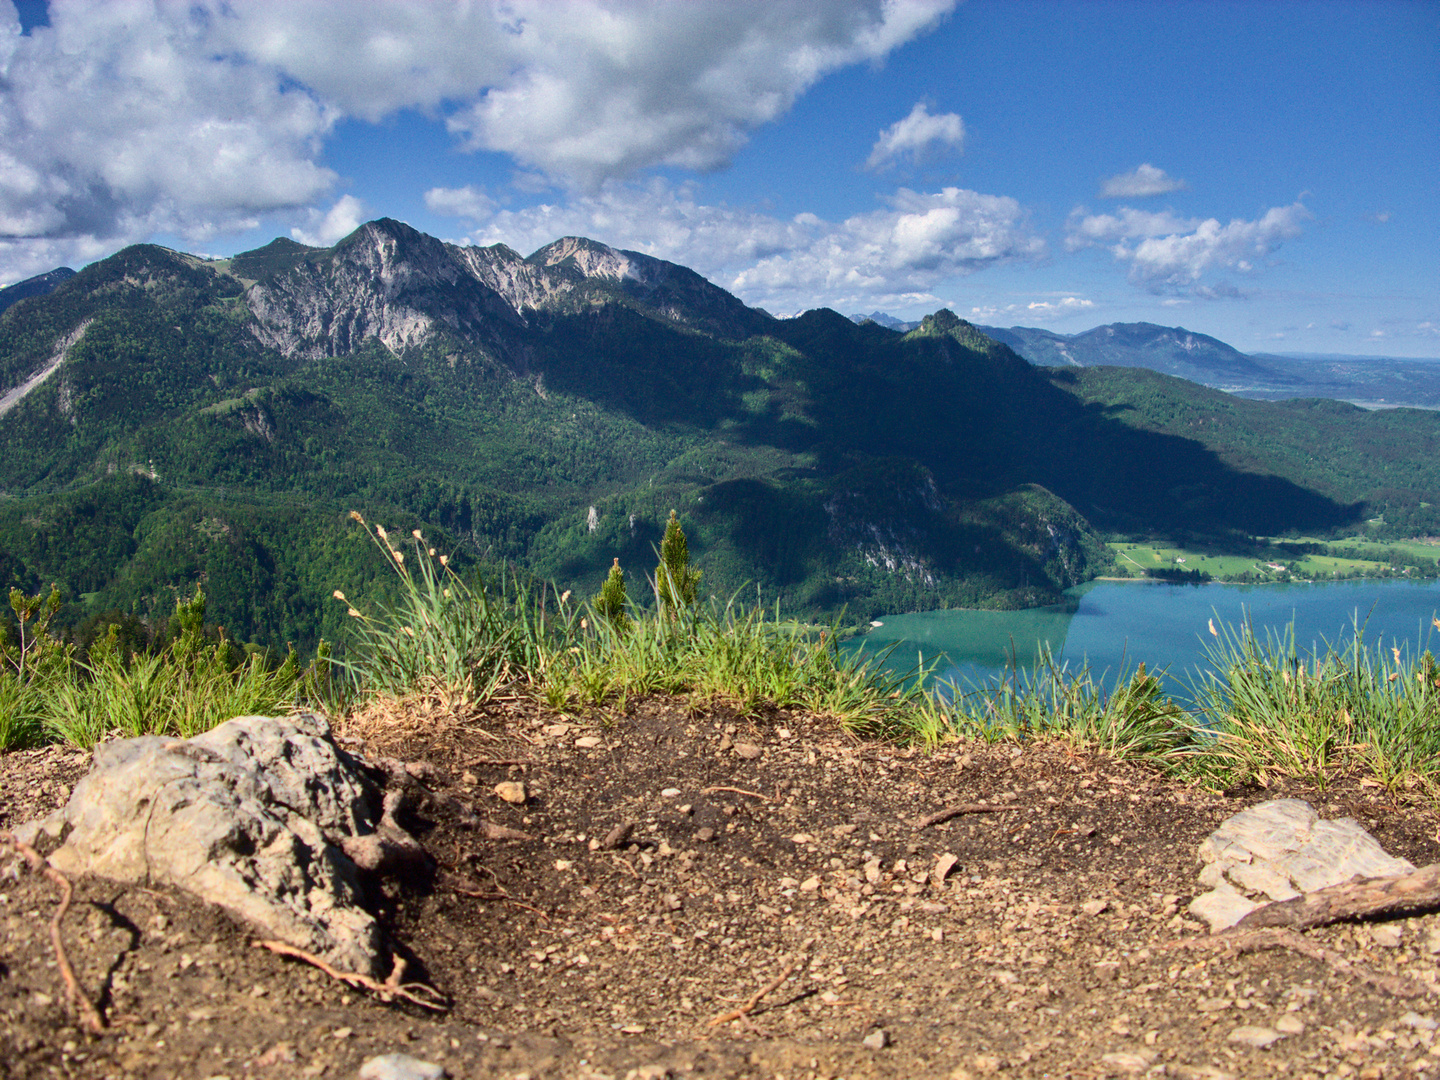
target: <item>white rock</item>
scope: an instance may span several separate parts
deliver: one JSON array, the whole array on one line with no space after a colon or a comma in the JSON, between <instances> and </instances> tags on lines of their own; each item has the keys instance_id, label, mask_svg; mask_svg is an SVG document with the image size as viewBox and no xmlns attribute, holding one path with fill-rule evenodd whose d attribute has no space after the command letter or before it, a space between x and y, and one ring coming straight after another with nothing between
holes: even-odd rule
<instances>
[{"instance_id":1,"label":"white rock","mask_svg":"<svg viewBox=\"0 0 1440 1080\"><path fill-rule=\"evenodd\" d=\"M759 758L762 752L760 747L752 743L738 742L734 746L734 753L741 758L747 760L754 760Z\"/></svg>"},{"instance_id":2,"label":"white rock","mask_svg":"<svg viewBox=\"0 0 1440 1080\"><path fill-rule=\"evenodd\" d=\"M337 746L323 717L304 714L287 718L238 717L189 740L155 736L115 740L97 745L90 772L77 784L67 806L31 828L70 825L70 833L48 861L64 874L94 874L116 880L173 884L258 926L263 933L318 954L342 970L377 975L385 957L379 927L364 909L356 865L381 866L391 852L420 851L382 809L382 796L351 755Z\"/></svg>"},{"instance_id":3,"label":"white rock","mask_svg":"<svg viewBox=\"0 0 1440 1080\"><path fill-rule=\"evenodd\" d=\"M1306 1025L1300 1018L1292 1013L1286 1013L1278 1018L1273 1025L1275 1029L1283 1035L1291 1036L1303 1033Z\"/></svg>"},{"instance_id":4,"label":"white rock","mask_svg":"<svg viewBox=\"0 0 1440 1080\"><path fill-rule=\"evenodd\" d=\"M1201 883L1219 888L1221 875L1211 867L1222 866L1225 878L1238 887L1276 899L1289 899L1301 892L1310 892L1359 877L1388 876L1413 871L1413 864L1389 856L1372 836L1352 819L1321 820L1309 803L1294 798L1263 802L1230 817L1200 845L1198 855L1207 866L1201 873Z\"/></svg>"},{"instance_id":5,"label":"white rock","mask_svg":"<svg viewBox=\"0 0 1440 1080\"><path fill-rule=\"evenodd\" d=\"M930 879L937 883L943 883L946 878L953 870L958 863L958 857L950 853L944 853L937 858L934 869Z\"/></svg>"},{"instance_id":6,"label":"white rock","mask_svg":"<svg viewBox=\"0 0 1440 1080\"><path fill-rule=\"evenodd\" d=\"M1087 915L1092 916L1097 916L1107 910L1109 906L1109 901L1104 899L1094 899L1084 902L1081 906L1081 910Z\"/></svg>"},{"instance_id":7,"label":"white rock","mask_svg":"<svg viewBox=\"0 0 1440 1080\"><path fill-rule=\"evenodd\" d=\"M1249 1046L1259 1049L1266 1048L1283 1037L1280 1032L1270 1027L1243 1025L1232 1030L1227 1037L1227 1041Z\"/></svg>"},{"instance_id":8,"label":"white rock","mask_svg":"<svg viewBox=\"0 0 1440 1080\"><path fill-rule=\"evenodd\" d=\"M1101 1062L1121 1072L1128 1073L1141 1073L1148 1069L1155 1056L1153 1053L1147 1054L1125 1051L1118 1051L1101 1054Z\"/></svg>"},{"instance_id":9,"label":"white rock","mask_svg":"<svg viewBox=\"0 0 1440 1080\"><path fill-rule=\"evenodd\" d=\"M574 746L578 749L592 749L601 746L603 741L599 736L583 736L578 738L574 742Z\"/></svg>"},{"instance_id":10,"label":"white rock","mask_svg":"<svg viewBox=\"0 0 1440 1080\"><path fill-rule=\"evenodd\" d=\"M1252 893L1261 893L1275 901L1285 901L1296 897L1301 894L1292 886L1288 877L1276 869L1268 861L1248 864L1238 864L1229 869L1227 876L1235 884Z\"/></svg>"},{"instance_id":11,"label":"white rock","mask_svg":"<svg viewBox=\"0 0 1440 1080\"><path fill-rule=\"evenodd\" d=\"M1234 925L1261 904L1244 896L1227 882L1219 887L1194 898L1187 907L1190 913L1208 924L1214 933Z\"/></svg>"},{"instance_id":12,"label":"white rock","mask_svg":"<svg viewBox=\"0 0 1440 1080\"><path fill-rule=\"evenodd\" d=\"M888 1045L889 1039L887 1031L882 1028L875 1028L862 1039L862 1045L869 1049L876 1051L882 1050Z\"/></svg>"},{"instance_id":13,"label":"white rock","mask_svg":"<svg viewBox=\"0 0 1440 1080\"><path fill-rule=\"evenodd\" d=\"M392 1053L371 1058L364 1063L359 1070L360 1080L438 1080L446 1076L445 1069L440 1065L418 1059L402 1053Z\"/></svg>"}]
</instances>

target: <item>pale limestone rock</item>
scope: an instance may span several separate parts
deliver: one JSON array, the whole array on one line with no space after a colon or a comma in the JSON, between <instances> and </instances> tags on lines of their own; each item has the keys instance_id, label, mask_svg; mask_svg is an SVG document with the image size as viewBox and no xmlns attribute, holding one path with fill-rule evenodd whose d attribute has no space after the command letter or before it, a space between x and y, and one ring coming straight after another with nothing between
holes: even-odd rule
<instances>
[{"instance_id":1,"label":"pale limestone rock","mask_svg":"<svg viewBox=\"0 0 1440 1080\"><path fill-rule=\"evenodd\" d=\"M1206 864L1200 873L1200 882L1211 889L1191 902L1189 910L1216 931L1230 927L1259 905L1252 897L1261 896L1278 902L1355 878L1397 875L1413 871L1413 864L1389 856L1366 830L1352 819L1321 820L1309 803L1294 798L1264 802L1230 817L1199 846L1199 858Z\"/></svg>"}]
</instances>

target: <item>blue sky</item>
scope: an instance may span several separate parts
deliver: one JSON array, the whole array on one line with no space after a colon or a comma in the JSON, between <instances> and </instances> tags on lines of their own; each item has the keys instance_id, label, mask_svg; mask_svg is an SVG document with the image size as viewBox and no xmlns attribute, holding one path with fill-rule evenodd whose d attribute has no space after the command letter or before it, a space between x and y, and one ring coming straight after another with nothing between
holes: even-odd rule
<instances>
[{"instance_id":1,"label":"blue sky","mask_svg":"<svg viewBox=\"0 0 1440 1080\"><path fill-rule=\"evenodd\" d=\"M270 0L182 3L124 0L0 1L0 282L86 262L146 238L198 253L232 254L282 235L328 244L365 219L390 215L455 243L508 243L524 254L561 235L578 234L687 264L750 302L784 315L814 306L915 317L945 305L974 322L1075 332L1116 320L1182 325L1248 350L1440 357L1440 3L1027 2L1023 0L678 0L674 3L532 0L454 6L435 0Z\"/></svg>"}]
</instances>

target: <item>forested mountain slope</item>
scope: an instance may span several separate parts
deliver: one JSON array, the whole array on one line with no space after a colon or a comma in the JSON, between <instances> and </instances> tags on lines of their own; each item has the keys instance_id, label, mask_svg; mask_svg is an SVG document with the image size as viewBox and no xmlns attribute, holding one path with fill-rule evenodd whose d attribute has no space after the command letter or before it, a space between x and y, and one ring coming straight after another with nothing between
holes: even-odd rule
<instances>
[{"instance_id":1,"label":"forested mountain slope","mask_svg":"<svg viewBox=\"0 0 1440 1080\"><path fill-rule=\"evenodd\" d=\"M670 508L680 510L708 591L723 598L749 581L796 613L868 617L883 610L1043 603L1107 565L1096 529L1229 534L1347 526L1401 473L1416 507L1435 487L1426 455L1436 418L1336 416L1326 435L1340 445L1394 447L1394 466L1325 471L1300 441L1267 455L1265 432L1291 414L1260 403L1238 420L1256 432L1252 445L1210 426L1163 419L1190 399L1182 388L1135 382L1142 408L1126 406L1126 381L1149 373L1085 373L1078 383L1035 367L945 310L904 334L821 310L777 321L678 265L568 237L525 257L504 247L460 248L383 219L322 250L282 240L226 261L208 261L150 245L127 249L0 315L0 572L29 587L60 581L72 624L110 609L165 613L175 591L205 581L213 615L236 635L272 643L333 637L345 613L330 592L373 589L384 572L345 517L347 510L426 533L492 575L500 562L591 592L617 555L639 587Z\"/></svg>"}]
</instances>

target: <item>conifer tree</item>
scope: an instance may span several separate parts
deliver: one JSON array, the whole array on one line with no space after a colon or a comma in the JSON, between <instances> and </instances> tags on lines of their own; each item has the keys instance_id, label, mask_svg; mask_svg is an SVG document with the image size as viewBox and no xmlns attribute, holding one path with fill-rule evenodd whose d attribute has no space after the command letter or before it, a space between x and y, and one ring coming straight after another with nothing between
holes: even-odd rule
<instances>
[{"instance_id":1,"label":"conifer tree","mask_svg":"<svg viewBox=\"0 0 1440 1080\"><path fill-rule=\"evenodd\" d=\"M672 618L684 607L695 603L701 572L690 567L687 541L676 512L671 509L660 551L660 562L657 567L655 582L660 608L670 614Z\"/></svg>"},{"instance_id":2,"label":"conifer tree","mask_svg":"<svg viewBox=\"0 0 1440 1080\"><path fill-rule=\"evenodd\" d=\"M598 615L608 620L618 630L628 629L630 618L626 610L627 599L625 579L617 556L600 591L593 599L593 607Z\"/></svg>"}]
</instances>

